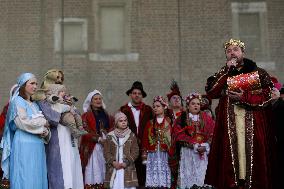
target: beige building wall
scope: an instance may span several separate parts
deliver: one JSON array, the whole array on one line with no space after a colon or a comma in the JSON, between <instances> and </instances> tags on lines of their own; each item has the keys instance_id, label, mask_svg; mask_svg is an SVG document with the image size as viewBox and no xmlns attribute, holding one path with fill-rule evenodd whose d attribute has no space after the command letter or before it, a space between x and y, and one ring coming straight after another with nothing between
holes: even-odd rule
<instances>
[{"instance_id":1,"label":"beige building wall","mask_svg":"<svg viewBox=\"0 0 284 189\"><path fill-rule=\"evenodd\" d=\"M88 92L97 89L103 93L108 110L113 112L129 100L124 91L129 89L135 80L141 80L148 95L145 101L150 104L154 95L164 95L168 92L171 79L176 79L180 85L183 95L193 90L204 92L204 87L207 77L217 71L224 63L225 58L222 43L233 36L240 35L252 40L252 44L259 40L264 44L264 52L269 54L264 58L254 53L247 52L247 56L255 60L284 83L284 76L283 56L284 48L284 1L276 0L263 1L193 0L66 0L27 0L23 1L13 0L1 0L0 9L0 67L1 73L0 96L0 106L4 105L8 99L9 88L16 82L16 78L20 73L28 71L36 74L40 83L45 72L52 68L62 68L65 74L65 83L75 97L79 97L78 107L82 107L83 102ZM256 17L258 21L255 25L251 23L255 20L245 19ZM245 29L237 32L237 25L242 25ZM62 50L63 45L65 50L63 55ZM259 24L260 30L256 29ZM244 26L255 26L252 28Z\"/></svg>"}]
</instances>

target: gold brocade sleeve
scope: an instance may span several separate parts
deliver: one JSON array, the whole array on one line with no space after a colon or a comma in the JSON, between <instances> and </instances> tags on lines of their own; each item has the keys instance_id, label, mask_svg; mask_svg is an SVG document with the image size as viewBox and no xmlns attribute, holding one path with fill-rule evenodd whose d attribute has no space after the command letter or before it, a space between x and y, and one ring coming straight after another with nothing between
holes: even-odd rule
<instances>
[{"instance_id":1,"label":"gold brocade sleeve","mask_svg":"<svg viewBox=\"0 0 284 189\"><path fill-rule=\"evenodd\" d=\"M208 78L207 81L206 88L206 92L209 97L209 98L214 99L220 98L224 89L225 85L226 86L228 75L228 70L226 66L225 66L221 68L221 70L214 75Z\"/></svg>"}]
</instances>

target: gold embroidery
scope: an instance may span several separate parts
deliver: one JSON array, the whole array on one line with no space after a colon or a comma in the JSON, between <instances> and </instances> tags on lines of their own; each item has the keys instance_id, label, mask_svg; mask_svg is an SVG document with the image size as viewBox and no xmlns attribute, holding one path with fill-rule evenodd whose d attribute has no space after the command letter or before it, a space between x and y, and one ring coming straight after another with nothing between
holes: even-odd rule
<instances>
[{"instance_id":1,"label":"gold embroidery","mask_svg":"<svg viewBox=\"0 0 284 189\"><path fill-rule=\"evenodd\" d=\"M251 111L246 111L246 118L245 116L246 122L246 143L247 161L247 173L246 180L250 181L248 183L247 181L248 188L251 188L252 181L252 177L253 161L253 147L254 129L254 125L253 112Z\"/></svg>"},{"instance_id":2,"label":"gold embroidery","mask_svg":"<svg viewBox=\"0 0 284 189\"><path fill-rule=\"evenodd\" d=\"M214 90L214 88L218 85L220 80L225 76L226 76L227 72L226 71L226 67L224 67L213 77L217 77L218 74L218 76L221 75L212 87L209 91L208 93L210 93L210 91ZM224 72L226 73L223 73Z\"/></svg>"},{"instance_id":3,"label":"gold embroidery","mask_svg":"<svg viewBox=\"0 0 284 189\"><path fill-rule=\"evenodd\" d=\"M236 124L237 143L238 152L239 172L239 179L245 179L246 175L246 152L245 147L246 145L245 140L246 142L245 122L245 118L246 110L240 107L241 106L234 105L235 118Z\"/></svg>"},{"instance_id":4,"label":"gold embroidery","mask_svg":"<svg viewBox=\"0 0 284 189\"><path fill-rule=\"evenodd\" d=\"M233 125L232 119L234 119L234 113L230 104L230 101L228 97L227 100L227 108L226 106L227 112L227 119L228 133L230 142L230 146L232 161L232 165L234 170L235 184L238 185L238 169L238 165L237 161L235 157L235 145L236 141L235 136L236 136L234 124Z\"/></svg>"}]
</instances>

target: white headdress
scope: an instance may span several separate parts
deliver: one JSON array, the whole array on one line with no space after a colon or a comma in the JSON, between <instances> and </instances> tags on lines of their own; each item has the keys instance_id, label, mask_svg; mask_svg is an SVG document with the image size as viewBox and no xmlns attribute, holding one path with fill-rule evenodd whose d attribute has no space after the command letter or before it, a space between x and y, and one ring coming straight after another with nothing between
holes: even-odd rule
<instances>
[{"instance_id":1,"label":"white headdress","mask_svg":"<svg viewBox=\"0 0 284 189\"><path fill-rule=\"evenodd\" d=\"M91 92L87 95L87 96L83 104L83 112L87 112L90 108L92 97L97 94L98 94L103 98L103 97L100 91L96 90L95 90ZM102 101L102 108L104 109L106 108L106 104L105 106L103 99Z\"/></svg>"}]
</instances>

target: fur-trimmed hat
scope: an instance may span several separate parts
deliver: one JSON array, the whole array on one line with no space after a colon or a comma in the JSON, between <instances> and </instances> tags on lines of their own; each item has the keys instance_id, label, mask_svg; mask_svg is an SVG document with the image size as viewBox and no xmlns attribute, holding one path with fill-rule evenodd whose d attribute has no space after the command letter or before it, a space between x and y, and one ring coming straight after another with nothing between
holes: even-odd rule
<instances>
[{"instance_id":1,"label":"fur-trimmed hat","mask_svg":"<svg viewBox=\"0 0 284 189\"><path fill-rule=\"evenodd\" d=\"M63 71L56 69L52 69L48 70L44 76L44 80L41 85L41 88L47 88L47 85L52 84L62 84L64 80L64 76ZM57 81L59 77L59 74L61 74L62 78L61 76L61 81Z\"/></svg>"},{"instance_id":2,"label":"fur-trimmed hat","mask_svg":"<svg viewBox=\"0 0 284 189\"><path fill-rule=\"evenodd\" d=\"M67 90L65 86L60 84L49 84L48 86L47 84L47 89L46 94L49 95L53 94L58 95L59 92L62 91L67 92Z\"/></svg>"},{"instance_id":3,"label":"fur-trimmed hat","mask_svg":"<svg viewBox=\"0 0 284 189\"><path fill-rule=\"evenodd\" d=\"M66 87L64 85L56 84L48 84L50 85L46 85L45 93L46 99L48 102L53 104L54 103L60 102L61 104L64 100L63 97L59 96L59 92L63 91L66 92Z\"/></svg>"},{"instance_id":4,"label":"fur-trimmed hat","mask_svg":"<svg viewBox=\"0 0 284 189\"><path fill-rule=\"evenodd\" d=\"M144 99L147 95L145 91L143 90L143 86L141 82L139 81L135 81L130 89L126 91L126 93L129 97L129 94L135 89L137 89L141 91L143 97Z\"/></svg>"},{"instance_id":5,"label":"fur-trimmed hat","mask_svg":"<svg viewBox=\"0 0 284 189\"><path fill-rule=\"evenodd\" d=\"M47 91L47 89L48 85L53 84L62 84L64 80L64 75L62 71L57 69L51 69L47 71L44 76L44 79L41 85L41 88L37 90L35 94L32 95L32 99L36 101L38 101L42 100L46 98L45 94ZM60 77L60 73L61 75L61 80Z\"/></svg>"},{"instance_id":6,"label":"fur-trimmed hat","mask_svg":"<svg viewBox=\"0 0 284 189\"><path fill-rule=\"evenodd\" d=\"M176 81L174 80L172 80L170 90L171 88L171 92L167 94L168 101L171 101L169 100L173 97L171 96L177 95L181 97L182 100L182 97L179 89L179 87Z\"/></svg>"}]
</instances>

